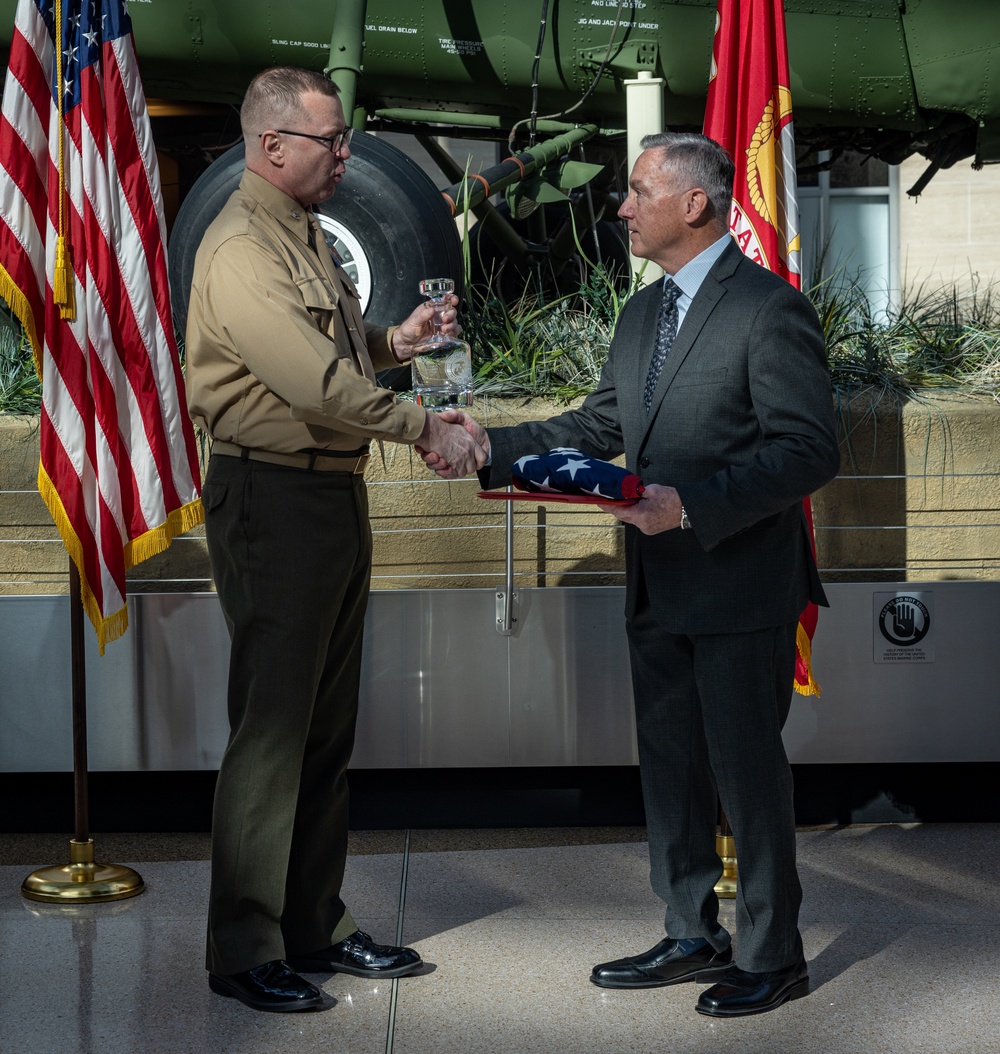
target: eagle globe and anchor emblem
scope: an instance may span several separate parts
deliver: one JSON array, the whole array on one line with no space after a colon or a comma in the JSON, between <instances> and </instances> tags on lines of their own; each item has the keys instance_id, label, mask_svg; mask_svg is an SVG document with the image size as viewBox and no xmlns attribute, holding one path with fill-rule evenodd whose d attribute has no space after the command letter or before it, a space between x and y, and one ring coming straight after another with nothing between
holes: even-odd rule
<instances>
[{"instance_id":1,"label":"eagle globe and anchor emblem","mask_svg":"<svg viewBox=\"0 0 1000 1054\"><path fill-rule=\"evenodd\" d=\"M732 198L729 225L730 230L745 255L767 269L780 272L787 267L789 280L799 281L801 248L797 206L794 190L794 169L786 173L788 159L795 157L791 93L785 85L775 85L773 94L764 108L746 151L744 178L748 203L756 213L762 227L760 232L754 218L736 195Z\"/></svg>"}]
</instances>

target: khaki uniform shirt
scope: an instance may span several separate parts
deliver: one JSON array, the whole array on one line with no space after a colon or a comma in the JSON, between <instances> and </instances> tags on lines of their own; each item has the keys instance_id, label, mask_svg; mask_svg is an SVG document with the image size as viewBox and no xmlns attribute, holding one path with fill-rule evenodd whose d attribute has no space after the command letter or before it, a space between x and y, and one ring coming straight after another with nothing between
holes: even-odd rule
<instances>
[{"instance_id":1,"label":"khaki uniform shirt","mask_svg":"<svg viewBox=\"0 0 1000 1054\"><path fill-rule=\"evenodd\" d=\"M197 253L190 298L186 343L188 408L194 421L213 438L252 448L287 454L316 450L354 450L372 438L413 444L424 427L426 411L414 404L399 402L394 393L375 384L375 370L399 365L389 347L390 330L364 324L358 293L348 276L333 261L321 236L316 251L309 245L310 212L257 174L246 170L238 187L207 231Z\"/></svg>"}]
</instances>

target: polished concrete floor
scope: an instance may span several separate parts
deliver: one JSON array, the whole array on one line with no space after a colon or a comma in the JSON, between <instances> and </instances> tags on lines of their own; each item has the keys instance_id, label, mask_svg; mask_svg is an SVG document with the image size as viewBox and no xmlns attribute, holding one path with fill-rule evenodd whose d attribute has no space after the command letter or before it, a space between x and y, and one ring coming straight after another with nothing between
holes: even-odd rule
<instances>
[{"instance_id":1,"label":"polished concrete floor","mask_svg":"<svg viewBox=\"0 0 1000 1054\"><path fill-rule=\"evenodd\" d=\"M766 1015L723 1021L701 1017L692 1009L701 986L689 985L635 992L601 990L587 981L592 963L647 948L662 936L661 905L648 889L645 832L635 828L364 832L353 835L346 896L362 926L381 940L414 944L427 962L423 974L380 984L342 975L321 975L327 1006L306 1014L262 1014L210 993L202 966L208 839L202 835L95 835L97 860L131 865L141 873L148 889L136 899L68 908L23 899L19 885L31 869L68 860L68 841L55 836L0 836L0 1050L5 1054L225 1054L452 1054L723 1052L727 1054L942 1054L993 1054L1000 1049L1000 944L995 927L1000 896L1000 825L889 825L804 829L799 832L800 867L805 894L801 922L813 993ZM731 926L732 901L723 914Z\"/></svg>"}]
</instances>

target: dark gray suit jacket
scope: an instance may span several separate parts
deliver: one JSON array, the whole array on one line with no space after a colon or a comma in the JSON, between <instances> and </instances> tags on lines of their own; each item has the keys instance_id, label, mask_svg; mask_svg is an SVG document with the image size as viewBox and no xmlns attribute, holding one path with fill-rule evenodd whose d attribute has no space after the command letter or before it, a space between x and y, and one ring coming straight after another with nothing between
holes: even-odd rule
<instances>
[{"instance_id":1,"label":"dark gray suit jacket","mask_svg":"<svg viewBox=\"0 0 1000 1054\"><path fill-rule=\"evenodd\" d=\"M694 528L646 536L626 525L627 610L632 611L641 574L659 622L670 633L746 632L795 621L809 601L826 604L811 551L801 500L831 479L840 467L837 431L821 327L810 301L787 282L744 257L734 241L717 260L690 305L661 374L649 416L643 408L642 394L655 337L661 290L659 282L633 296L622 312L599 385L580 407L549 420L490 430L492 465L480 475L487 487L505 485L516 458L560 446L572 446L606 460L625 452L627 467L648 483L676 486Z\"/></svg>"}]
</instances>

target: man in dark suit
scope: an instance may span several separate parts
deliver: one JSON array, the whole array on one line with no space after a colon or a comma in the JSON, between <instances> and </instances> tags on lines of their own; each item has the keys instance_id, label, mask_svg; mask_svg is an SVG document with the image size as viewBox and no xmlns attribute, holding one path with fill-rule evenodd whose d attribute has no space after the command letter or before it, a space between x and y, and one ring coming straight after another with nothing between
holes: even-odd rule
<instances>
[{"instance_id":1,"label":"man in dark suit","mask_svg":"<svg viewBox=\"0 0 1000 1054\"><path fill-rule=\"evenodd\" d=\"M627 466L646 481L646 490L638 504L608 509L626 524L626 614L653 888L666 904L666 938L648 951L596 966L590 980L607 988L644 988L690 981L715 982L698 1000L697 1011L716 1017L765 1012L809 991L797 918L802 893L796 871L791 773L780 735L792 697L798 616L809 600L824 605L801 500L835 476L840 460L822 330L811 303L787 282L745 258L727 231L734 163L720 146L702 135L665 133L644 139L620 215L628 224L633 254L661 264L667 277L632 297L621 315L600 384L580 407L552 419L484 432L468 415L444 415L462 422L491 454L483 484L493 487L509 483L512 463L523 455L569 445L601 459L625 453ZM737 953L734 962L730 935L719 923L715 886L722 868L714 847L718 796L733 827L740 864L736 906ZM428 454L425 462L445 476L455 474L446 461Z\"/></svg>"}]
</instances>

